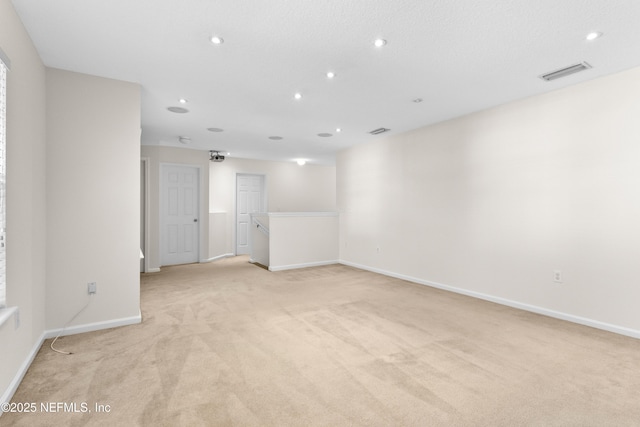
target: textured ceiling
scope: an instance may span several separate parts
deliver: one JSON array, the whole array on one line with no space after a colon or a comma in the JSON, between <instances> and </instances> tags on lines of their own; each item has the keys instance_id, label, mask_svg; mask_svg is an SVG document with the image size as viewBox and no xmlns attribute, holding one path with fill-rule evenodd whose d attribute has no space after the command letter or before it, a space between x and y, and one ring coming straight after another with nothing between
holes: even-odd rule
<instances>
[{"instance_id":1,"label":"textured ceiling","mask_svg":"<svg viewBox=\"0 0 640 427\"><path fill-rule=\"evenodd\" d=\"M394 134L640 65L640 1L634 0L486 0L107 0L12 0L46 66L139 83L142 87L142 144L230 151L232 156L274 160L307 159L310 163L333 164L336 151L385 136L372 136L367 132L384 126ZM537 76L584 60L594 68L550 83ZM187 98L187 115L168 112L167 107L180 106L178 99ZM602 38L588 42L584 37L591 31L603 32ZM224 38L224 44L216 46L209 41L213 34ZM382 49L372 45L378 36L389 41ZM177 137L190 136L191 143L183 146ZM326 71L334 71L337 77L327 80ZM206 130L211 127L225 129L217 134ZM268 136L282 136L282 141L269 140ZM304 94L301 100L293 99L296 92ZM333 137L319 137L318 133L332 133Z\"/></svg>"}]
</instances>

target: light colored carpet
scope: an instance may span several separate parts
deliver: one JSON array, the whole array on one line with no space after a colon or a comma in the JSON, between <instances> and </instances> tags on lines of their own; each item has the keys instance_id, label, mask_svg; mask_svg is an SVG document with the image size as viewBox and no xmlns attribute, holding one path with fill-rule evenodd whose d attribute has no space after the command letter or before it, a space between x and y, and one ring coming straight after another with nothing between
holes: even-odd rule
<instances>
[{"instance_id":1,"label":"light colored carpet","mask_svg":"<svg viewBox=\"0 0 640 427\"><path fill-rule=\"evenodd\" d=\"M56 354L45 343L14 397L14 402L84 402L94 411L95 404L110 405L110 413L64 413L6 414L0 418L2 426L83 425L126 426L264 426L640 426L640 341L339 265L271 273L248 263L245 256L212 263L162 268L162 272L141 276L143 324L60 338L57 347L75 352L69 356Z\"/></svg>"}]
</instances>

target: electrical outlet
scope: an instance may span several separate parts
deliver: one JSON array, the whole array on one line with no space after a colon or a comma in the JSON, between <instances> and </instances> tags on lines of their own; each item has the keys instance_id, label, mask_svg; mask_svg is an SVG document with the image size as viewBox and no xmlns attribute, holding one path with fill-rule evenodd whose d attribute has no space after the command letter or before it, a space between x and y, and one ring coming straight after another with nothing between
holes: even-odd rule
<instances>
[{"instance_id":1,"label":"electrical outlet","mask_svg":"<svg viewBox=\"0 0 640 427\"><path fill-rule=\"evenodd\" d=\"M562 271L560 270L554 270L553 273L553 282L556 283L563 283L562 276Z\"/></svg>"},{"instance_id":2,"label":"electrical outlet","mask_svg":"<svg viewBox=\"0 0 640 427\"><path fill-rule=\"evenodd\" d=\"M89 295L96 294L97 292L97 283L95 282L90 282L86 285L88 285L88 293Z\"/></svg>"}]
</instances>

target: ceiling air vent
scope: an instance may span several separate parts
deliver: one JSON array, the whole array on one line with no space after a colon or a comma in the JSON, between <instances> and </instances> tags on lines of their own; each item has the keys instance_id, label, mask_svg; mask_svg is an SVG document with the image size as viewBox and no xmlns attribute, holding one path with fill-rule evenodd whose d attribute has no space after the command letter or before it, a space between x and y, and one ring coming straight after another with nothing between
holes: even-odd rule
<instances>
[{"instance_id":1,"label":"ceiling air vent","mask_svg":"<svg viewBox=\"0 0 640 427\"><path fill-rule=\"evenodd\" d=\"M558 70L540 76L543 80L550 81L558 79L564 77L592 68L588 63L584 62L577 64Z\"/></svg>"},{"instance_id":2,"label":"ceiling air vent","mask_svg":"<svg viewBox=\"0 0 640 427\"><path fill-rule=\"evenodd\" d=\"M373 130L369 132L370 134L375 135L376 135L389 131L390 129L383 128L379 128L374 130Z\"/></svg>"}]
</instances>

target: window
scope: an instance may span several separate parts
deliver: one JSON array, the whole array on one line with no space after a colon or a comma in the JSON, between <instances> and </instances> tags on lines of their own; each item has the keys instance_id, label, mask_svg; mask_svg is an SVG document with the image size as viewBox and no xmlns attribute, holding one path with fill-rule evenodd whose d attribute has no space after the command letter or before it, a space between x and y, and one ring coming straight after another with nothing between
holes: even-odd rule
<instances>
[{"instance_id":1,"label":"window","mask_svg":"<svg viewBox=\"0 0 640 427\"><path fill-rule=\"evenodd\" d=\"M6 210L6 84L8 59L7 61L4 54L0 49L0 309L6 307Z\"/></svg>"}]
</instances>

